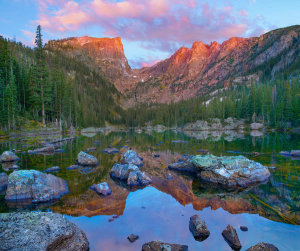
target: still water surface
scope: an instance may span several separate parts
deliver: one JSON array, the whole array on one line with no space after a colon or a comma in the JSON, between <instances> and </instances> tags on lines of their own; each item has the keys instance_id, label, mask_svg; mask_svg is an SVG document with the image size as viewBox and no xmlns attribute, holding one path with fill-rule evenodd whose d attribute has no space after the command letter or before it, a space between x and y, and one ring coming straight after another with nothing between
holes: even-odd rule
<instances>
[{"instance_id":1,"label":"still water surface","mask_svg":"<svg viewBox=\"0 0 300 251\"><path fill-rule=\"evenodd\" d=\"M268 134L258 137L247 135L229 135L194 133L186 134L169 131L163 133L120 133L80 135L75 137L73 141L66 142L61 145L63 152L52 155L38 155L18 154L22 160L18 163L22 169L34 169L42 171L53 166L60 166L62 170L54 174L67 180L70 192L57 202L49 204L30 205L10 204L6 203L3 197L0 197L0 212L8 212L30 210L43 210L64 214L71 221L75 223L86 233L90 243L91 250L140 250L143 243L156 240L189 245L189 250L231 250L220 233L229 223L236 228L244 250L261 241L274 244L281 250L300 250L300 160L284 157L278 154L282 150L300 149L300 134ZM268 183L237 193L228 193L221 190L215 190L203 185L193 177L184 175L168 170L167 165L180 159L184 154L195 155L203 148L216 155L235 155L240 154L270 167L276 167L276 170L271 170L272 176ZM110 146L115 147L124 153L130 146L145 159L142 169L153 176L153 184L142 189L130 190L110 178L109 171L114 163L118 162L122 155L118 153L113 155L107 154L101 151ZM197 213L204 219L211 233L208 239L202 242L195 241L189 230L189 217ZM96 148L91 154L98 158L99 164L96 168L73 170L65 169L74 163L78 153L92 147ZM25 137L11 141L0 141L0 152L9 149L18 149L23 151L33 148L32 144L46 139ZM111 196L102 198L88 188L91 184L107 181L113 192ZM134 243L130 243L126 237L132 233L137 234L141 237ZM250 231L244 233L238 228L242 225L246 225ZM173 140L182 140L186 142L174 143ZM263 153L256 157L253 152ZM153 157L156 153L160 157ZM3 166L1 172L7 168ZM228 151L236 151L236 154ZM171 175L172 179L167 178Z\"/></svg>"}]
</instances>

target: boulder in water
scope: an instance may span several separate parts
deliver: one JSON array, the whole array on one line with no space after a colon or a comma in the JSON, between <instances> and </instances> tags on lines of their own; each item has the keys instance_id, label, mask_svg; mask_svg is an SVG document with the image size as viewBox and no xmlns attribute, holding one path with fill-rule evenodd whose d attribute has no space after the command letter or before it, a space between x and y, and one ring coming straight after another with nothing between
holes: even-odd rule
<instances>
[{"instance_id":1,"label":"boulder in water","mask_svg":"<svg viewBox=\"0 0 300 251\"><path fill-rule=\"evenodd\" d=\"M142 172L139 170L135 171L131 171L128 176L127 183L128 186L145 186L151 183L152 181L152 180L146 173Z\"/></svg>"},{"instance_id":2,"label":"boulder in water","mask_svg":"<svg viewBox=\"0 0 300 251\"><path fill-rule=\"evenodd\" d=\"M113 168L112 168L110 173L112 177L117 178L123 180L127 180L130 172L133 171L138 171L139 169L138 167L132 164L117 164L117 163L113 165Z\"/></svg>"},{"instance_id":3,"label":"boulder in water","mask_svg":"<svg viewBox=\"0 0 300 251\"><path fill-rule=\"evenodd\" d=\"M204 156L200 155L194 156L192 162L198 170L198 176L201 180L228 188L237 188L239 187L244 188L253 184L264 182L268 180L270 176L270 172L268 168L254 161L250 160L243 156L229 156L217 157L213 155L209 154Z\"/></svg>"},{"instance_id":4,"label":"boulder in water","mask_svg":"<svg viewBox=\"0 0 300 251\"><path fill-rule=\"evenodd\" d=\"M3 155L0 155L0 162L11 162L19 160L19 158L14 152L10 151L6 151L1 154Z\"/></svg>"},{"instance_id":5,"label":"boulder in water","mask_svg":"<svg viewBox=\"0 0 300 251\"><path fill-rule=\"evenodd\" d=\"M290 154L291 156L300 157L300 150L291 150Z\"/></svg>"},{"instance_id":6,"label":"boulder in water","mask_svg":"<svg viewBox=\"0 0 300 251\"><path fill-rule=\"evenodd\" d=\"M104 183L95 184L90 187L90 189L94 190L95 191L100 195L102 195L106 196L111 194L112 192L112 191L106 182L102 182Z\"/></svg>"},{"instance_id":7,"label":"boulder in water","mask_svg":"<svg viewBox=\"0 0 300 251\"><path fill-rule=\"evenodd\" d=\"M188 246L185 245L175 244L166 243L161 241L153 241L143 244L142 249L142 251L188 251Z\"/></svg>"},{"instance_id":8,"label":"boulder in water","mask_svg":"<svg viewBox=\"0 0 300 251\"><path fill-rule=\"evenodd\" d=\"M77 161L79 165L88 166L95 166L99 163L98 162L97 158L82 151L78 154Z\"/></svg>"},{"instance_id":9,"label":"boulder in water","mask_svg":"<svg viewBox=\"0 0 300 251\"><path fill-rule=\"evenodd\" d=\"M241 245L240 241L236 232L235 228L234 228L230 225L228 225L226 229L223 230L222 235L223 237L229 245L233 250L240 250L242 246Z\"/></svg>"},{"instance_id":10,"label":"boulder in water","mask_svg":"<svg viewBox=\"0 0 300 251\"><path fill-rule=\"evenodd\" d=\"M55 151L55 146L52 144L48 144L44 146L44 147L32 150L28 150L29 155L30 154L43 153L54 153Z\"/></svg>"},{"instance_id":11,"label":"boulder in water","mask_svg":"<svg viewBox=\"0 0 300 251\"><path fill-rule=\"evenodd\" d=\"M279 249L275 246L272 244L261 242L257 244L256 245L251 247L246 250L248 251L279 251Z\"/></svg>"},{"instance_id":12,"label":"boulder in water","mask_svg":"<svg viewBox=\"0 0 300 251\"><path fill-rule=\"evenodd\" d=\"M250 129L253 130L259 130L264 128L264 125L261 123L251 123L250 125Z\"/></svg>"},{"instance_id":13,"label":"boulder in water","mask_svg":"<svg viewBox=\"0 0 300 251\"><path fill-rule=\"evenodd\" d=\"M199 241L203 241L209 237L210 233L210 232L207 227L205 221L201 219L198 215L193 215L190 219L189 224L189 228L195 239Z\"/></svg>"},{"instance_id":14,"label":"boulder in water","mask_svg":"<svg viewBox=\"0 0 300 251\"><path fill-rule=\"evenodd\" d=\"M15 171L9 175L8 180L8 184L5 199L9 201L31 200L32 203L45 202L53 200L58 199L62 196L68 192L68 187L66 181L62 179L51 174L44 173L34 170L18 170L20 171Z\"/></svg>"},{"instance_id":15,"label":"boulder in water","mask_svg":"<svg viewBox=\"0 0 300 251\"><path fill-rule=\"evenodd\" d=\"M25 213L6 213L0 214L0 236L1 250L35 250L39 251L46 250L72 250L85 251L89 250L89 243L84 232L78 228L75 224L70 222L63 216L58 214L46 212L27 212Z\"/></svg>"},{"instance_id":16,"label":"boulder in water","mask_svg":"<svg viewBox=\"0 0 300 251\"><path fill-rule=\"evenodd\" d=\"M137 154L135 151L131 150L127 151L123 156L122 159L122 163L125 164L131 164L135 165L139 167L143 165L142 160Z\"/></svg>"},{"instance_id":17,"label":"boulder in water","mask_svg":"<svg viewBox=\"0 0 300 251\"><path fill-rule=\"evenodd\" d=\"M128 236L127 239L132 243L136 241L138 238L139 240L139 236L137 235L132 234Z\"/></svg>"},{"instance_id":18,"label":"boulder in water","mask_svg":"<svg viewBox=\"0 0 300 251\"><path fill-rule=\"evenodd\" d=\"M59 172L61 170L59 166L53 166L55 167L51 167L45 170L44 172Z\"/></svg>"}]
</instances>

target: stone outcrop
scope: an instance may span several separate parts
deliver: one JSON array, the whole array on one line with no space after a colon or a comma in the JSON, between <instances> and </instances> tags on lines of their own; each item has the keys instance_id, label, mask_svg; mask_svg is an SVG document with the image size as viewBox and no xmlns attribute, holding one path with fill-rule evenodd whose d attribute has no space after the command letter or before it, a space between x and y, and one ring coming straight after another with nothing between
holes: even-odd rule
<instances>
[{"instance_id":1,"label":"stone outcrop","mask_svg":"<svg viewBox=\"0 0 300 251\"><path fill-rule=\"evenodd\" d=\"M189 228L195 239L199 241L203 241L209 237L210 233L210 232L207 227L205 221L201 219L198 215L193 215L190 219L189 224Z\"/></svg>"},{"instance_id":2,"label":"stone outcrop","mask_svg":"<svg viewBox=\"0 0 300 251\"><path fill-rule=\"evenodd\" d=\"M15 171L9 175L8 180L8 184L5 199L8 201L31 201L32 203L45 202L58 199L62 196L68 192L68 187L66 181L62 179L51 174L44 173L34 170L21 170L19 171Z\"/></svg>"},{"instance_id":3,"label":"stone outcrop","mask_svg":"<svg viewBox=\"0 0 300 251\"><path fill-rule=\"evenodd\" d=\"M4 213L0 214L0 236L1 250L10 250L14 251L21 250L34 250L38 251L51 250L61 250L70 251L72 250L85 251L89 250L89 243L84 232L81 230L74 224L70 222L61 215L47 212L29 212L27 213Z\"/></svg>"},{"instance_id":4,"label":"stone outcrop","mask_svg":"<svg viewBox=\"0 0 300 251\"><path fill-rule=\"evenodd\" d=\"M167 251L165 250L172 251L188 251L188 246L185 245L175 244L166 243L161 241L153 241L143 244L142 249L142 251Z\"/></svg>"},{"instance_id":5,"label":"stone outcrop","mask_svg":"<svg viewBox=\"0 0 300 251\"><path fill-rule=\"evenodd\" d=\"M11 162L19 160L19 158L14 152L10 151L7 151L3 152L0 156L0 162Z\"/></svg>"},{"instance_id":6,"label":"stone outcrop","mask_svg":"<svg viewBox=\"0 0 300 251\"><path fill-rule=\"evenodd\" d=\"M98 162L97 158L93 156L81 151L78 155L77 159L77 163L80 165L85 166L95 166L99 163Z\"/></svg>"}]
</instances>

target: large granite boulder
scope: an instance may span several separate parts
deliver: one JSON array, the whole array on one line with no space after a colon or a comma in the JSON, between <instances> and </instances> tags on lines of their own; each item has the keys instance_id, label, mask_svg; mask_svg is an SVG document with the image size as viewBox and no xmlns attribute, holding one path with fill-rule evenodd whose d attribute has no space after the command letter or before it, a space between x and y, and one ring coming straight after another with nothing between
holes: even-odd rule
<instances>
[{"instance_id":1,"label":"large granite boulder","mask_svg":"<svg viewBox=\"0 0 300 251\"><path fill-rule=\"evenodd\" d=\"M209 237L210 233L210 232L207 227L205 221L201 219L198 215L193 215L190 219L189 224L189 228L195 239L199 241L203 241Z\"/></svg>"},{"instance_id":2,"label":"large granite boulder","mask_svg":"<svg viewBox=\"0 0 300 251\"><path fill-rule=\"evenodd\" d=\"M90 189L95 191L100 195L106 196L111 194L112 192L112 191L106 182L102 182L104 183L94 184L90 187Z\"/></svg>"},{"instance_id":3,"label":"large granite boulder","mask_svg":"<svg viewBox=\"0 0 300 251\"><path fill-rule=\"evenodd\" d=\"M188 160L181 161L167 165L170 170L174 170L180 172L192 173L193 174L197 172L197 169L193 164L191 159L186 159Z\"/></svg>"},{"instance_id":4,"label":"large granite boulder","mask_svg":"<svg viewBox=\"0 0 300 251\"><path fill-rule=\"evenodd\" d=\"M188 251L188 246L185 245L175 244L166 243L161 241L153 241L143 244L142 249L142 251Z\"/></svg>"},{"instance_id":5,"label":"large granite boulder","mask_svg":"<svg viewBox=\"0 0 300 251\"><path fill-rule=\"evenodd\" d=\"M53 200L58 199L62 196L68 192L68 187L66 181L62 179L51 174L44 173L34 170L21 170L19 171L15 171L9 175L8 180L8 184L5 199L8 201L16 201L25 200L33 202L31 203L45 202Z\"/></svg>"},{"instance_id":6,"label":"large granite boulder","mask_svg":"<svg viewBox=\"0 0 300 251\"><path fill-rule=\"evenodd\" d=\"M11 162L19 160L19 158L14 152L10 151L7 151L3 152L0 156L0 162Z\"/></svg>"},{"instance_id":7,"label":"large granite boulder","mask_svg":"<svg viewBox=\"0 0 300 251\"><path fill-rule=\"evenodd\" d=\"M75 224L70 222L61 215L47 212L28 212L26 213L6 213L0 214L0 236L1 250L10 250L14 251L25 250L33 250L37 251L52 250L60 250L69 251L73 250L84 251L89 250L89 243L84 232L78 228Z\"/></svg>"},{"instance_id":8,"label":"large granite boulder","mask_svg":"<svg viewBox=\"0 0 300 251\"><path fill-rule=\"evenodd\" d=\"M279 249L275 246L272 244L261 242L257 244L256 245L251 247L246 250L248 251L279 251Z\"/></svg>"},{"instance_id":9,"label":"large granite boulder","mask_svg":"<svg viewBox=\"0 0 300 251\"><path fill-rule=\"evenodd\" d=\"M79 165L88 166L95 166L99 163L98 162L97 158L93 156L81 151L78 155L77 161Z\"/></svg>"},{"instance_id":10,"label":"large granite boulder","mask_svg":"<svg viewBox=\"0 0 300 251\"><path fill-rule=\"evenodd\" d=\"M222 235L223 237L229 245L233 250L240 250L242 246L241 245L240 241L236 232L235 228L234 228L230 225L228 225L226 229L223 230Z\"/></svg>"},{"instance_id":11,"label":"large granite boulder","mask_svg":"<svg viewBox=\"0 0 300 251\"><path fill-rule=\"evenodd\" d=\"M0 173L0 195L1 193L1 192L5 191L7 187L8 181L8 176L7 174L3 172L4 173Z\"/></svg>"},{"instance_id":12,"label":"large granite boulder","mask_svg":"<svg viewBox=\"0 0 300 251\"><path fill-rule=\"evenodd\" d=\"M123 155L122 160L121 160L123 164L132 164L137 166L140 167L143 165L142 160L137 154L135 151L131 150L128 151Z\"/></svg>"},{"instance_id":13,"label":"large granite boulder","mask_svg":"<svg viewBox=\"0 0 300 251\"><path fill-rule=\"evenodd\" d=\"M270 175L268 168L254 161L250 160L243 156L228 156L218 157L210 154L208 155L198 155L193 157L192 162L199 172L198 176L201 180L228 188L232 188L239 187L244 188L253 184L264 182L269 179Z\"/></svg>"}]
</instances>

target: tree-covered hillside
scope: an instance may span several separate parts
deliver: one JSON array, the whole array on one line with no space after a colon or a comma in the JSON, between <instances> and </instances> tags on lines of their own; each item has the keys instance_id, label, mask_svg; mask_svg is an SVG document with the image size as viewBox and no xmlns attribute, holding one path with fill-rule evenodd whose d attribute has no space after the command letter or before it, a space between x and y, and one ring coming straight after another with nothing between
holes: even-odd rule
<instances>
[{"instance_id":1,"label":"tree-covered hillside","mask_svg":"<svg viewBox=\"0 0 300 251\"><path fill-rule=\"evenodd\" d=\"M76 127L94 125L99 126L103 126L106 121L112 123L121 123L121 118L122 110L117 103L120 95L112 84L97 73L93 71L83 63L74 59L68 58L62 54L51 50L45 50L42 39L40 27L37 28L36 47L32 49L14 41L10 41L0 36L0 125L3 130L8 130L17 129L26 120L32 120L39 121L45 124L54 123L63 127L68 127L72 126Z\"/></svg>"}]
</instances>

